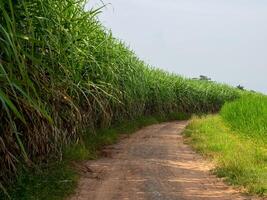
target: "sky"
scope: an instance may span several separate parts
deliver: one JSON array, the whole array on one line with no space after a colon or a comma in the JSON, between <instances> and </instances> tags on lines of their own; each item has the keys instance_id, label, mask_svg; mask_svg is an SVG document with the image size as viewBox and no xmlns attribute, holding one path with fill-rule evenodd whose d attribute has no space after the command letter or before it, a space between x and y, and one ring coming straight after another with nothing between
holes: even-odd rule
<instances>
[{"instance_id":1,"label":"sky","mask_svg":"<svg viewBox=\"0 0 267 200\"><path fill-rule=\"evenodd\" d=\"M139 57L147 63L153 66L188 77L197 77L200 75L205 75L216 81L229 84L234 86L241 85L248 89L267 93L267 0L153 0L101 0L107 6L102 9L102 13L98 16L101 22L109 29L111 29L115 37L123 41L133 49ZM89 0L87 7L88 9L103 5L99 0Z\"/></svg>"}]
</instances>

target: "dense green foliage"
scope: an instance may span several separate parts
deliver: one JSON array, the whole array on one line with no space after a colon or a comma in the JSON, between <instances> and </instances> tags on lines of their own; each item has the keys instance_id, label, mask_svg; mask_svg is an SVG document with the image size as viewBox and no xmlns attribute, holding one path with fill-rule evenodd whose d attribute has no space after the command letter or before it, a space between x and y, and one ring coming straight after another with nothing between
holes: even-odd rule
<instances>
[{"instance_id":1,"label":"dense green foliage","mask_svg":"<svg viewBox=\"0 0 267 200\"><path fill-rule=\"evenodd\" d=\"M267 143L263 143L258 140L252 140L252 137L243 137L243 132L232 131L223 120L221 116L206 116L208 117L194 118L186 129L185 134L190 137L190 144L197 150L210 158L212 158L216 166L215 173L221 177L225 177L225 180L232 184L244 187L248 192L261 195L267 195Z\"/></svg>"},{"instance_id":2,"label":"dense green foliage","mask_svg":"<svg viewBox=\"0 0 267 200\"><path fill-rule=\"evenodd\" d=\"M4 188L2 183L10 181L10 177L14 177L18 165L25 164L29 167L55 156L61 155L63 148L66 144L80 143L82 137L83 129L93 129L106 127L123 120L130 120L145 115L163 115L176 112L185 113L202 113L218 111L224 102L238 98L239 92L233 88L207 81L191 80L151 68L137 58L133 52L121 42L113 38L112 34L108 31L97 21L96 16L99 10L84 11L85 0L21 0L17 1L5 0L0 2L0 111L0 167L0 189Z\"/></svg>"},{"instance_id":3,"label":"dense green foliage","mask_svg":"<svg viewBox=\"0 0 267 200\"><path fill-rule=\"evenodd\" d=\"M250 94L245 96L235 101L230 103L226 103L223 107L220 113L223 118L232 129L241 132L247 136L253 138L261 139L267 142L267 96L262 95L258 94Z\"/></svg>"}]
</instances>

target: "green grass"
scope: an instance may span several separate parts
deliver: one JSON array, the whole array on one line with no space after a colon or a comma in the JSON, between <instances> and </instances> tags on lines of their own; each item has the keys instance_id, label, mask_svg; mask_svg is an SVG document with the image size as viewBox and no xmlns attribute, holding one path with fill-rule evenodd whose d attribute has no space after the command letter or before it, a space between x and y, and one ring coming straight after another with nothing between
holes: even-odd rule
<instances>
[{"instance_id":1,"label":"green grass","mask_svg":"<svg viewBox=\"0 0 267 200\"><path fill-rule=\"evenodd\" d=\"M216 166L215 172L219 177L224 177L227 182L231 184L244 187L249 193L263 195L267 195L267 144L261 141L252 139L248 137L244 137L244 133L237 131L233 131L224 121L221 116L215 116L211 115L206 117L197 117L193 118L190 124L185 131L185 135L190 138L189 143L200 153L212 159Z\"/></svg>"},{"instance_id":2,"label":"green grass","mask_svg":"<svg viewBox=\"0 0 267 200\"><path fill-rule=\"evenodd\" d=\"M48 190L52 200L61 197L63 191L71 191L75 184L76 175L69 166L69 162L95 158L100 147L116 142L118 138L118 133L129 133L145 125L164 120L165 117L144 118L143 116L168 116L168 119L182 118L193 113L214 113L219 111L224 104L220 117L211 117L193 120L191 126L192 141L195 147L207 155L213 156L219 166L217 173L228 178L231 183L245 186L249 191L263 194L266 190L266 160L267 102L266 97L258 94L248 94L229 86L210 81L189 79L154 68L140 60L130 48L116 38L98 21L97 16L101 9L85 10L86 0L16 0L2 0L0 4L0 157L0 191L6 193L7 189L14 198L34 199L37 194L39 199L44 199ZM238 101L227 103L240 97ZM50 160L59 160L58 164ZM12 185L17 180L18 186ZM187 113L177 115L172 113Z\"/></svg>"},{"instance_id":3,"label":"green grass","mask_svg":"<svg viewBox=\"0 0 267 200\"><path fill-rule=\"evenodd\" d=\"M54 200L60 200L64 199L73 192L77 184L77 181L79 177L75 170L71 166L68 162L65 161L61 162L51 162L45 166L44 164L35 169L31 168L32 169L25 169L20 171L16 182L8 192L12 200L45 200L49 199ZM1 196L0 192L0 198L7 199L7 197Z\"/></svg>"},{"instance_id":4,"label":"green grass","mask_svg":"<svg viewBox=\"0 0 267 200\"><path fill-rule=\"evenodd\" d=\"M142 117L135 120L127 121L122 122L108 129L102 129L92 133L91 130L84 131L82 142L78 142L77 144L69 145L65 147L62 161L53 161L52 159L46 164L32 168L25 168L20 170L18 174L17 180L12 186L8 188L8 192L12 200L61 200L73 193L76 187L79 176L79 174L73 166L73 162L77 162L90 159L95 159L99 157L99 153L104 146L116 143L122 134L126 134L128 135L145 126L166 121L173 120L188 119L189 116L182 114L172 114L165 116L152 116ZM7 196L0 192L0 199L8 199Z\"/></svg>"},{"instance_id":5,"label":"green grass","mask_svg":"<svg viewBox=\"0 0 267 200\"><path fill-rule=\"evenodd\" d=\"M122 42L114 38L111 32L105 29L97 19L97 14L102 10L98 9L84 11L86 0L16 0L5 0L0 2L0 127L0 187L1 191L13 181L18 168L22 166L27 168L34 164L46 163L51 156L59 160L67 144L71 147L81 140L85 131L93 132L93 130L109 128L121 121L127 121L149 115L165 115L169 113L208 113L217 112L226 101L230 101L239 97L241 93L230 86L207 81L192 80L151 67L138 58L132 50ZM83 151L83 147L76 147L78 151L72 153L74 157ZM112 133L107 133L112 136L107 143L117 138Z\"/></svg>"},{"instance_id":6,"label":"green grass","mask_svg":"<svg viewBox=\"0 0 267 200\"><path fill-rule=\"evenodd\" d=\"M265 143L267 143L267 96L259 94L250 94L242 96L239 100L229 103L225 103L227 104L223 107L220 113L224 120L232 129L243 133L246 137L263 141Z\"/></svg>"}]
</instances>

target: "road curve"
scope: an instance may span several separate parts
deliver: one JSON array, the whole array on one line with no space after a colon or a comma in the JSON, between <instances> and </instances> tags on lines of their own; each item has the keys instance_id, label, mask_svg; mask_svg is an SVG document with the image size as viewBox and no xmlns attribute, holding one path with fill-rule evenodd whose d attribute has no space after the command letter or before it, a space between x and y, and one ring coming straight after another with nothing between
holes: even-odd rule
<instances>
[{"instance_id":1,"label":"road curve","mask_svg":"<svg viewBox=\"0 0 267 200\"><path fill-rule=\"evenodd\" d=\"M107 147L103 151L104 157L98 160L85 162L79 165L82 175L75 193L69 200L196 200L235 200L254 199L251 197L243 196L210 173L213 165L206 161L193 151L190 147L185 144L181 133L187 124L186 120L179 122L173 122L154 125L144 128L127 138L121 140L118 144Z\"/></svg>"}]
</instances>

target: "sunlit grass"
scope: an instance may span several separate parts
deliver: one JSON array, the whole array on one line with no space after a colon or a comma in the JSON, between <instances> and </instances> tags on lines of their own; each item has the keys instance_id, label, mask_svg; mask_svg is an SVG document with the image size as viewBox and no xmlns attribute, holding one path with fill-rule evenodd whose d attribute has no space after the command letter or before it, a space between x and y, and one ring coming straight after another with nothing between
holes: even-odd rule
<instances>
[{"instance_id":1,"label":"sunlit grass","mask_svg":"<svg viewBox=\"0 0 267 200\"><path fill-rule=\"evenodd\" d=\"M267 195L267 144L257 140L248 137L244 137L242 132L232 131L225 123L220 116L209 116L205 117L195 117L185 131L186 136L190 137L190 143L199 152L213 160L216 166L215 172L218 176L226 178L226 181L232 184L244 187L248 192L263 195Z\"/></svg>"},{"instance_id":2,"label":"sunlit grass","mask_svg":"<svg viewBox=\"0 0 267 200\"><path fill-rule=\"evenodd\" d=\"M258 94L250 94L244 96L238 100L227 104L223 107L220 113L223 118L232 129L237 131L241 131L245 136L256 139L261 140L267 143L267 96L262 95Z\"/></svg>"}]
</instances>

